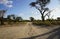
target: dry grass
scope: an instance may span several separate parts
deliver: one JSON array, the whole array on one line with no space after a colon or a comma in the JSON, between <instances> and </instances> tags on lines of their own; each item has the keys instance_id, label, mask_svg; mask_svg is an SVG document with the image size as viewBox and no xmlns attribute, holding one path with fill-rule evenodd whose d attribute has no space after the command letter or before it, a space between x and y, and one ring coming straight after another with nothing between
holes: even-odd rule
<instances>
[{"instance_id":1,"label":"dry grass","mask_svg":"<svg viewBox=\"0 0 60 39\"><path fill-rule=\"evenodd\" d=\"M0 25L0 27L9 27L18 26L22 26L26 25L27 22L15 22L17 23L12 22L8 23L9 22L4 22L4 25Z\"/></svg>"}]
</instances>

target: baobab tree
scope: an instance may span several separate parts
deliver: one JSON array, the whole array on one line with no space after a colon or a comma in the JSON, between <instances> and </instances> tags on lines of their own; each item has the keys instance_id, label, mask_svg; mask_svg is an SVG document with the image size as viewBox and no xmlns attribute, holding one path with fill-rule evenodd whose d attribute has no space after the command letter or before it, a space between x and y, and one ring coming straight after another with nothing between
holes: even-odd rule
<instances>
[{"instance_id":1,"label":"baobab tree","mask_svg":"<svg viewBox=\"0 0 60 39\"><path fill-rule=\"evenodd\" d=\"M4 23L3 17L6 11L7 10L0 10L0 21L2 26Z\"/></svg>"},{"instance_id":2,"label":"baobab tree","mask_svg":"<svg viewBox=\"0 0 60 39\"><path fill-rule=\"evenodd\" d=\"M46 16L47 16L49 12L46 11L49 11L49 8L46 7L47 4L49 4L50 0L36 0L36 2L31 2L30 4L31 6L36 8L38 11L39 9L39 11L41 15L42 21L44 21ZM47 13L46 14L46 12L47 12Z\"/></svg>"}]
</instances>

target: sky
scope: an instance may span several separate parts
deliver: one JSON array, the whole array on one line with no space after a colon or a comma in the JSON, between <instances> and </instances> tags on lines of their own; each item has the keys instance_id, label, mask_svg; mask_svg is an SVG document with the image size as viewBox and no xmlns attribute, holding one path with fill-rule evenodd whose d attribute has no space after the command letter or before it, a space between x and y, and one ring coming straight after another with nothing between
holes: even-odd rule
<instances>
[{"instance_id":1,"label":"sky","mask_svg":"<svg viewBox=\"0 0 60 39\"><path fill-rule=\"evenodd\" d=\"M35 0L0 0L0 10L7 10L7 12L6 12L4 17L8 16L6 15L16 14L14 15L19 16L23 18L24 19L29 19L29 17L34 17L36 19L41 19L41 16L39 12L36 8L31 7L29 4L32 2L37 1ZM60 4L59 0L51 0L51 1L47 6L50 10L54 10L51 12L51 17L49 18L52 18L57 19L55 18L60 17ZM46 16L46 18L47 18L47 17Z\"/></svg>"}]
</instances>

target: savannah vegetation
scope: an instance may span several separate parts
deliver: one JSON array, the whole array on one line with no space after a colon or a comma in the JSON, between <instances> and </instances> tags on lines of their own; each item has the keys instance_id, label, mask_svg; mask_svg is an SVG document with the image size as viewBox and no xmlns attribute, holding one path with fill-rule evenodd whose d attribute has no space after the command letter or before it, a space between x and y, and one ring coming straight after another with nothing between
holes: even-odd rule
<instances>
[{"instance_id":1,"label":"savannah vegetation","mask_svg":"<svg viewBox=\"0 0 60 39\"><path fill-rule=\"evenodd\" d=\"M32 24L37 25L60 25L60 17L59 17L56 19L51 19L50 17L50 13L54 10L51 10L47 7L46 7L50 2L50 0L36 0L35 2L31 2L29 5L36 8L39 12L41 15L41 19L43 20L35 20L34 17L30 17L30 20L25 20L21 17L13 15L15 14L9 15L8 14L7 18L4 18L4 14L2 14L2 16L0 18L0 25L3 25L7 23L8 24L9 24L22 23L22 24L28 22L32 22ZM2 13L6 13L7 10L0 10L0 15ZM47 15L48 19L45 20L45 19ZM46 12L47 12L47 13L46 14Z\"/></svg>"},{"instance_id":2,"label":"savannah vegetation","mask_svg":"<svg viewBox=\"0 0 60 39\"><path fill-rule=\"evenodd\" d=\"M47 7L46 7L50 2L52 0L36 0L36 2L32 2L31 1L30 6L34 7L40 12L41 16L41 19L43 20L37 20L33 21L33 24L38 25L60 25L60 18L54 19L50 18L50 13L54 10L51 10ZM45 19L47 15L48 19L45 20ZM47 12L47 13L46 14L46 12Z\"/></svg>"}]
</instances>

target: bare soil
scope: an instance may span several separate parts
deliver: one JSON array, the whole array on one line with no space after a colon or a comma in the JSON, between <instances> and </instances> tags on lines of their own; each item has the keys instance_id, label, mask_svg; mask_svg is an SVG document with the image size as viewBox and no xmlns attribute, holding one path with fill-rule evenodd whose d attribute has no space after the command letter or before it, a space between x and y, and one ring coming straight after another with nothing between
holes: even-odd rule
<instances>
[{"instance_id":1,"label":"bare soil","mask_svg":"<svg viewBox=\"0 0 60 39\"><path fill-rule=\"evenodd\" d=\"M26 25L13 25L13 27L0 27L0 39L48 39L49 36L52 34L52 30L59 28L60 26L42 27L41 26L37 26L37 25L36 26L32 25L32 23L30 22L27 23ZM7 25L7 26L9 26ZM49 33L49 32L51 32ZM12 25L11 25L12 26ZM51 34L50 33L51 33Z\"/></svg>"}]
</instances>

